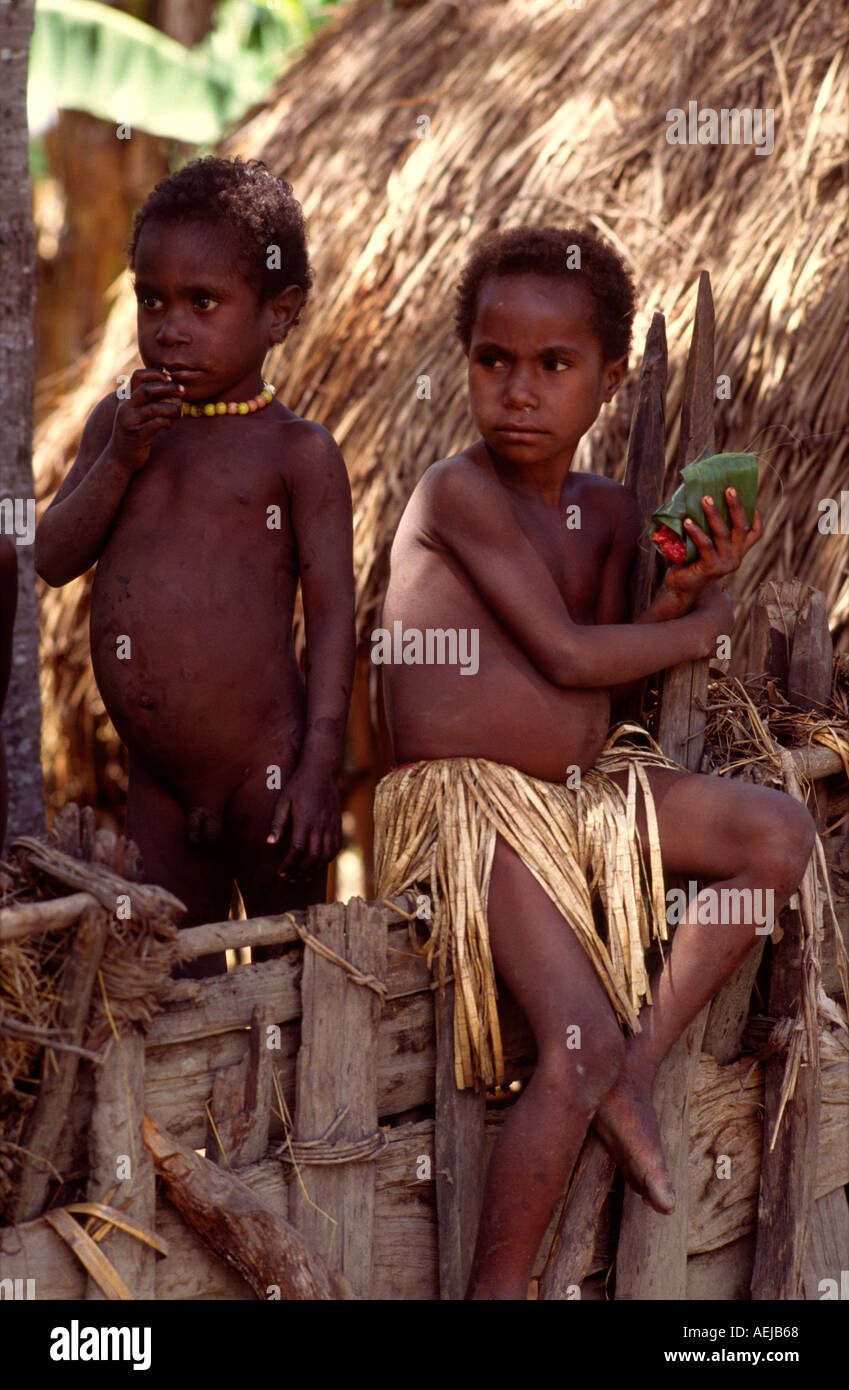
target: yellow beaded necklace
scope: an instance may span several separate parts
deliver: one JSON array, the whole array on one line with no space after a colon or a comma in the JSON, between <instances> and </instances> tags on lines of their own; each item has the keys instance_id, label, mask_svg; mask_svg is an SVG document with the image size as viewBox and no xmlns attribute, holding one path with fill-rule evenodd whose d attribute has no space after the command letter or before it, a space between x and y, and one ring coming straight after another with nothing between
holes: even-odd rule
<instances>
[{"instance_id":1,"label":"yellow beaded necklace","mask_svg":"<svg viewBox=\"0 0 849 1390\"><path fill-rule=\"evenodd\" d=\"M276 390L273 384L264 383L262 391L249 401L243 402L228 401L209 402L203 405L195 405L184 402L182 406L181 415L197 417L201 416L230 415L246 415L265 408L272 400Z\"/></svg>"}]
</instances>

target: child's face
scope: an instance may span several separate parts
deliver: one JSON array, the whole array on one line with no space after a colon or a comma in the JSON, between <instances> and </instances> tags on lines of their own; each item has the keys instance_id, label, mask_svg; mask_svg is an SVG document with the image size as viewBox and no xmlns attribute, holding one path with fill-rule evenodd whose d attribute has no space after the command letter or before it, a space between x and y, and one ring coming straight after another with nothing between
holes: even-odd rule
<instances>
[{"instance_id":1,"label":"child's face","mask_svg":"<svg viewBox=\"0 0 849 1390\"><path fill-rule=\"evenodd\" d=\"M491 451L517 465L555 460L568 466L578 441L594 422L603 403L612 399L624 375L626 359L606 363L599 337L592 323L590 297L579 283L529 274L488 279L482 286L470 342L468 374L471 406L476 425Z\"/></svg>"},{"instance_id":2,"label":"child's face","mask_svg":"<svg viewBox=\"0 0 849 1390\"><path fill-rule=\"evenodd\" d=\"M301 291L294 286L262 305L236 263L235 249L226 231L204 223L168 224L152 220L143 227L136 249L135 277L139 350L146 368L168 368L177 383L184 385L184 401L216 399L242 400L258 394L262 384L261 367L271 344L282 339L301 303Z\"/></svg>"}]
</instances>

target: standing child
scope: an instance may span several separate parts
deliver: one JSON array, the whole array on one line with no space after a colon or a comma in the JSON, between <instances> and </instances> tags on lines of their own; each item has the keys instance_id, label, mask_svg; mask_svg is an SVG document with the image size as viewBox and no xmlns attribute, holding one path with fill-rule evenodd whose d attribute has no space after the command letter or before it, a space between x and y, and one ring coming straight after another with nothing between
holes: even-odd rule
<instances>
[{"instance_id":1,"label":"standing child","mask_svg":"<svg viewBox=\"0 0 849 1390\"><path fill-rule=\"evenodd\" d=\"M734 621L731 600L715 581L735 569L763 531L759 514L749 529L741 504L729 490L730 529L709 497L704 502L713 535L690 525L700 558L669 571L654 601L634 624L628 624L627 579L644 521L629 490L603 477L570 472L576 447L625 375L634 309L633 283L616 253L591 233L545 228L494 234L479 244L460 281L456 328L467 354L471 408L481 438L428 470L411 496L394 541L383 623L403 639L403 661L384 670L387 713L398 767L378 786L375 809L378 893L386 895L429 884L435 907L428 953L455 982L454 1040L459 1085L493 1084L503 1075L492 965L525 1014L538 1044L535 1072L504 1124L491 1157L468 1297L525 1298L535 1253L592 1121L631 1183L661 1212L675 1205L651 1097L656 1068L682 1030L739 964L756 939L756 922L699 926L698 906L718 888L771 890L776 914L799 885L814 841L814 826L806 810L777 790L689 773L610 725L611 698L647 674L710 654ZM666 935L662 870L704 880L649 990L643 962L649 934ZM476 676L450 660L470 632L480 659ZM607 912L606 943L594 928L590 886L597 883ZM441 664L417 664L428 645L441 640ZM643 892L640 854L651 867L652 890ZM655 822L663 861L650 848Z\"/></svg>"},{"instance_id":2,"label":"standing child","mask_svg":"<svg viewBox=\"0 0 849 1390\"><path fill-rule=\"evenodd\" d=\"M14 543L5 534L0 534L0 718L2 714L11 673L13 633L17 603L17 557ZM8 809L8 782L6 756L2 726L0 726L0 854L2 854L6 833Z\"/></svg>"},{"instance_id":3,"label":"standing child","mask_svg":"<svg viewBox=\"0 0 849 1390\"><path fill-rule=\"evenodd\" d=\"M138 305L138 342L144 369L133 372L128 389L103 398L85 427L77 459L40 524L36 542L37 570L50 585L63 585L98 561L91 601L92 662L104 705L130 754L126 830L142 851L146 880L164 885L188 906L183 926L226 918L235 879L249 915L280 912L325 899L326 865L339 849L341 828L337 783L352 679L354 651L351 496L344 461L327 431L277 403L261 375L266 353L295 325L311 284L303 216L289 186L259 163L210 157L190 163L158 184L136 215L129 254ZM306 640L306 682L298 668L291 629L298 580L302 587ZM202 974L221 970L224 957L201 960Z\"/></svg>"}]
</instances>

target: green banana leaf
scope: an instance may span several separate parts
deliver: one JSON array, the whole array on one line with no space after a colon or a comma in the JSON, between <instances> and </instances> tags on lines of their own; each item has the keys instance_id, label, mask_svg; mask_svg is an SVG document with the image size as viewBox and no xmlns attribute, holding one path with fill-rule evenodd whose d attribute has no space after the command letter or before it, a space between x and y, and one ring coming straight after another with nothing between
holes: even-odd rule
<instances>
[{"instance_id":1,"label":"green banana leaf","mask_svg":"<svg viewBox=\"0 0 849 1390\"><path fill-rule=\"evenodd\" d=\"M32 40L28 87L28 119L31 130L43 128L53 108L83 109L99 118L190 143L203 144L215 141L228 115L229 86L209 73L207 60L198 58L178 42L130 16L90 0L39 0Z\"/></svg>"},{"instance_id":2,"label":"green banana leaf","mask_svg":"<svg viewBox=\"0 0 849 1390\"><path fill-rule=\"evenodd\" d=\"M31 131L44 131L56 107L86 111L100 118L166 138L201 146L213 146L225 129L268 93L277 77L336 7L333 3L318 4L316 0L270 0L263 6L243 0L226 0L216 9L214 29L191 50L150 25L96 0L37 0L28 75L28 122Z\"/></svg>"},{"instance_id":3,"label":"green banana leaf","mask_svg":"<svg viewBox=\"0 0 849 1390\"><path fill-rule=\"evenodd\" d=\"M758 464L756 455L743 453L725 453L711 456L687 465L681 470L682 482L673 494L652 516L650 530L665 526L677 536L686 542L686 564L698 557L697 547L684 528L683 521L688 517L711 537L712 532L702 505L702 496L711 495L726 523L731 524L725 489L731 487L736 489L750 526L753 520L757 502Z\"/></svg>"}]
</instances>

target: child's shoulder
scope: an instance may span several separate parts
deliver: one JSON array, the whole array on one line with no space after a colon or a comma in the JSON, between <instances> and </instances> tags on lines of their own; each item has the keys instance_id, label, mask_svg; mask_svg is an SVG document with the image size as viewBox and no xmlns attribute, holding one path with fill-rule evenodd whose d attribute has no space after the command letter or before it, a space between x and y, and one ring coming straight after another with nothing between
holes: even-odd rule
<instances>
[{"instance_id":1,"label":"child's shoulder","mask_svg":"<svg viewBox=\"0 0 849 1390\"><path fill-rule=\"evenodd\" d=\"M642 528L642 519L638 502L633 492L622 484L604 476L591 473L577 473L570 476L576 490L580 495L581 504L606 516L611 524L611 533L615 532L630 541L636 541Z\"/></svg>"},{"instance_id":2,"label":"child's shoulder","mask_svg":"<svg viewBox=\"0 0 849 1390\"><path fill-rule=\"evenodd\" d=\"M281 413L274 416L285 451L296 467L324 463L344 469L345 465L339 447L330 431L317 422L299 416L282 406Z\"/></svg>"},{"instance_id":3,"label":"child's shoulder","mask_svg":"<svg viewBox=\"0 0 849 1390\"><path fill-rule=\"evenodd\" d=\"M113 390L98 402L87 417L80 442L81 448L85 445L87 449L98 446L96 457L107 444L111 435L119 402L117 392Z\"/></svg>"}]
</instances>

